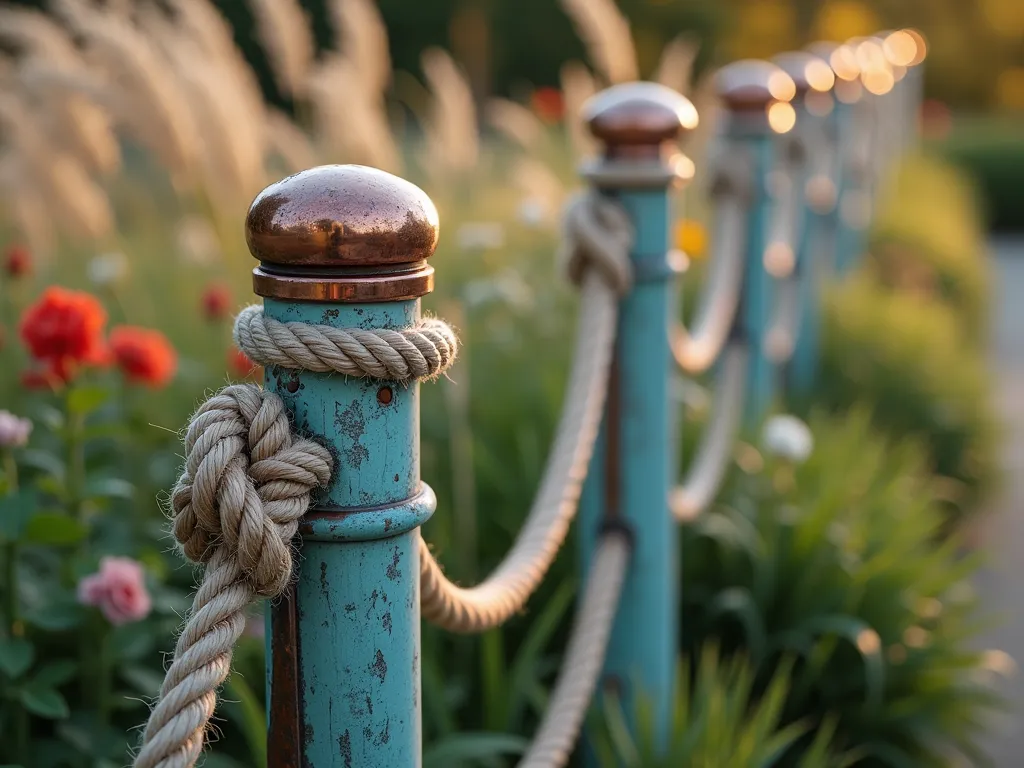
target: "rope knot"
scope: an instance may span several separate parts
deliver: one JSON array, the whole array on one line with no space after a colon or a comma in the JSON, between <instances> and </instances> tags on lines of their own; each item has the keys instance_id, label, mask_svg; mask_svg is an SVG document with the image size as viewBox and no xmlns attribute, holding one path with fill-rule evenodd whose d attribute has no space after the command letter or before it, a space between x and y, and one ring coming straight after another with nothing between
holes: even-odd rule
<instances>
[{"instance_id":1,"label":"rope knot","mask_svg":"<svg viewBox=\"0 0 1024 768\"><path fill-rule=\"evenodd\" d=\"M312 491L329 483L333 461L327 449L312 441L294 436L281 397L251 384L228 386L201 406L189 425L185 436L186 464L172 495L173 531L187 558L196 563L208 563L220 549L223 559L234 559L254 593L271 598L283 592L292 575L291 541L297 530L298 522L309 506Z\"/></svg>"},{"instance_id":2,"label":"rope knot","mask_svg":"<svg viewBox=\"0 0 1024 768\"><path fill-rule=\"evenodd\" d=\"M628 215L618 202L596 193L584 192L573 197L567 205L563 217L563 244L560 258L569 277L576 285L580 284L587 269L592 267L598 270L612 289L620 295L627 293L632 285L633 275L629 254L633 239L633 232Z\"/></svg>"}]
</instances>

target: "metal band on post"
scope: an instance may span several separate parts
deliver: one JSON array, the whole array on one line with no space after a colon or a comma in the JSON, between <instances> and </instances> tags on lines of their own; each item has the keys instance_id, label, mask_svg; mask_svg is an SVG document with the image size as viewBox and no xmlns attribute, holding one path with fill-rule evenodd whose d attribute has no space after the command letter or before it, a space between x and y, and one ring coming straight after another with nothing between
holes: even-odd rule
<instances>
[{"instance_id":1,"label":"metal band on post","mask_svg":"<svg viewBox=\"0 0 1024 768\"><path fill-rule=\"evenodd\" d=\"M642 695L652 704L658 743L666 746L671 719L678 632L678 572L673 519L667 510L677 445L673 400L669 388L674 363L670 351L669 324L677 318L675 279L680 267L670 257L668 190L692 176L692 163L676 151L675 142L682 132L696 127L697 115L690 101L667 88L651 83L628 83L601 92L584 106L584 116L592 133L603 145L603 154L583 167L582 174L602 194L615 198L627 211L635 233L631 255L635 285L621 300L616 351L605 415L581 499L579 528L584 574L589 569L601 532L613 521L630 529L636 544L610 639L602 684L619 692L627 712L633 712L637 695Z\"/></svg>"},{"instance_id":2,"label":"metal band on post","mask_svg":"<svg viewBox=\"0 0 1024 768\"><path fill-rule=\"evenodd\" d=\"M419 764L421 751L420 688L419 527L435 509L434 493L420 480L418 386L415 380L402 382L268 365L264 386L281 396L298 430L323 440L336 458L330 487L299 524L301 561L294 586L275 607L268 631L270 701L268 751L270 768L309 766L402 766ZM420 297L432 289L432 269L426 263L438 240L438 216L429 198L413 184L376 169L357 166L323 166L296 174L268 187L253 201L246 223L246 238L253 256L261 261L253 274L254 291L264 298L264 315L271 320L342 329L410 329L420 321Z\"/></svg>"},{"instance_id":3,"label":"metal band on post","mask_svg":"<svg viewBox=\"0 0 1024 768\"><path fill-rule=\"evenodd\" d=\"M745 307L745 331L751 345L744 422L749 425L759 422L770 408L777 389L777 371L765 348L775 294L774 280L765 266L773 202L768 180L776 162L776 136L793 128L795 116L791 101L797 93L795 83L782 69L766 61L742 60L724 67L717 75L718 93L725 111L723 140L743 147L753 160L751 176L753 180L747 214L746 271L744 285Z\"/></svg>"}]
</instances>

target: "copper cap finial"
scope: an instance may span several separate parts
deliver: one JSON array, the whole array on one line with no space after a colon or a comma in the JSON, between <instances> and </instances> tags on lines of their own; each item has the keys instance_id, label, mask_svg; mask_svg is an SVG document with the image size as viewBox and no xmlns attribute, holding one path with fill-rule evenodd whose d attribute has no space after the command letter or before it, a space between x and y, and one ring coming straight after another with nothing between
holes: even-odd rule
<instances>
[{"instance_id":1,"label":"copper cap finial","mask_svg":"<svg viewBox=\"0 0 1024 768\"><path fill-rule=\"evenodd\" d=\"M269 297L319 301L381 301L414 298L431 291L433 269L426 264L438 241L438 214L430 198L414 184L381 170L357 165L327 165L308 169L268 186L252 202L246 220L246 241L253 256L262 262L254 271L254 286L257 294Z\"/></svg>"},{"instance_id":2,"label":"copper cap finial","mask_svg":"<svg viewBox=\"0 0 1024 768\"><path fill-rule=\"evenodd\" d=\"M696 110L689 100L666 86L648 82L631 82L613 86L595 95L583 105L582 115L592 134L605 144L612 155L623 149L658 148L664 143L675 140L684 132L695 129L699 120Z\"/></svg>"},{"instance_id":3,"label":"copper cap finial","mask_svg":"<svg viewBox=\"0 0 1024 768\"><path fill-rule=\"evenodd\" d=\"M774 102L789 102L796 96L796 86L791 77L779 67L768 61L747 59L734 62L724 67L717 73L717 84L718 94L728 109L733 112L762 112Z\"/></svg>"}]
</instances>

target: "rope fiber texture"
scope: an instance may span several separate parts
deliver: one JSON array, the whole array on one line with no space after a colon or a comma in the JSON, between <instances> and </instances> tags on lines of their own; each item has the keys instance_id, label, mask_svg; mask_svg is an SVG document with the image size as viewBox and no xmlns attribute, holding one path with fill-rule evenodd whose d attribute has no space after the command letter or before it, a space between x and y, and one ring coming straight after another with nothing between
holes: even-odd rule
<instances>
[{"instance_id":1,"label":"rope fiber texture","mask_svg":"<svg viewBox=\"0 0 1024 768\"><path fill-rule=\"evenodd\" d=\"M533 505L510 551L489 577L473 588L462 588L449 581L421 538L421 603L423 618L447 630L460 633L481 632L499 625L521 610L543 578L560 549L575 514L604 407L615 338L619 296L631 286L630 244L633 237L627 216L617 203L592 193L575 197L565 213L562 261L572 279L580 284L582 298L572 368L556 434Z\"/></svg>"},{"instance_id":2,"label":"rope fiber texture","mask_svg":"<svg viewBox=\"0 0 1024 768\"><path fill-rule=\"evenodd\" d=\"M425 318L415 327L401 330L348 328L344 329L298 322L283 322L266 316L261 306L253 305L244 309L235 321L234 336L238 348L257 364L324 373L331 372L360 377L369 377L400 382L432 379L443 373L453 362L457 353L457 336L445 322L435 318Z\"/></svg>"},{"instance_id":3,"label":"rope fiber texture","mask_svg":"<svg viewBox=\"0 0 1024 768\"><path fill-rule=\"evenodd\" d=\"M672 352L680 368L688 373L697 374L704 372L715 362L726 343L739 303L744 272L743 268L747 210L744 197L736 191L737 183L723 185L715 211L715 239L716 249L711 261L711 270L705 290L700 294L692 332L678 322L673 329Z\"/></svg>"},{"instance_id":4,"label":"rope fiber texture","mask_svg":"<svg viewBox=\"0 0 1024 768\"><path fill-rule=\"evenodd\" d=\"M334 461L325 447L294 434L281 398L252 384L228 386L200 407L187 428L185 469L172 494L173 532L186 557L206 568L156 703L150 715L134 768L192 768L202 752L206 728L216 706L216 691L229 674L233 648L245 626L244 610L255 599L280 595L290 582L292 571L291 542L315 488L327 485Z\"/></svg>"},{"instance_id":5,"label":"rope fiber texture","mask_svg":"<svg viewBox=\"0 0 1024 768\"><path fill-rule=\"evenodd\" d=\"M742 342L732 342L725 351L722 366L717 376L715 403L708 423L688 472L682 484L674 489L670 496L669 507L676 521L683 522L693 519L713 501L719 490L732 454L731 450L739 428L745 393L746 372L749 360L749 346Z\"/></svg>"},{"instance_id":6,"label":"rope fiber texture","mask_svg":"<svg viewBox=\"0 0 1024 768\"><path fill-rule=\"evenodd\" d=\"M560 768L567 763L598 683L630 556L631 543L622 534L608 533L600 543L589 570L582 599L564 657L564 663L547 706L545 715L527 753L518 764L518 768Z\"/></svg>"}]
</instances>

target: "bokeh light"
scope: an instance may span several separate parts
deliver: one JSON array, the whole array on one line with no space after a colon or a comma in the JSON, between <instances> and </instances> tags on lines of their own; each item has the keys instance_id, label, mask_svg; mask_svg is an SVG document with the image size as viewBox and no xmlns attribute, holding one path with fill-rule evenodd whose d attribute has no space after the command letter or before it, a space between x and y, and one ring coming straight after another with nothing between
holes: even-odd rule
<instances>
[{"instance_id":1,"label":"bokeh light","mask_svg":"<svg viewBox=\"0 0 1024 768\"><path fill-rule=\"evenodd\" d=\"M773 131L780 134L784 134L792 130L796 122L796 113L794 108L789 102L781 101L776 101L768 106L767 110L767 114L769 125Z\"/></svg>"}]
</instances>

